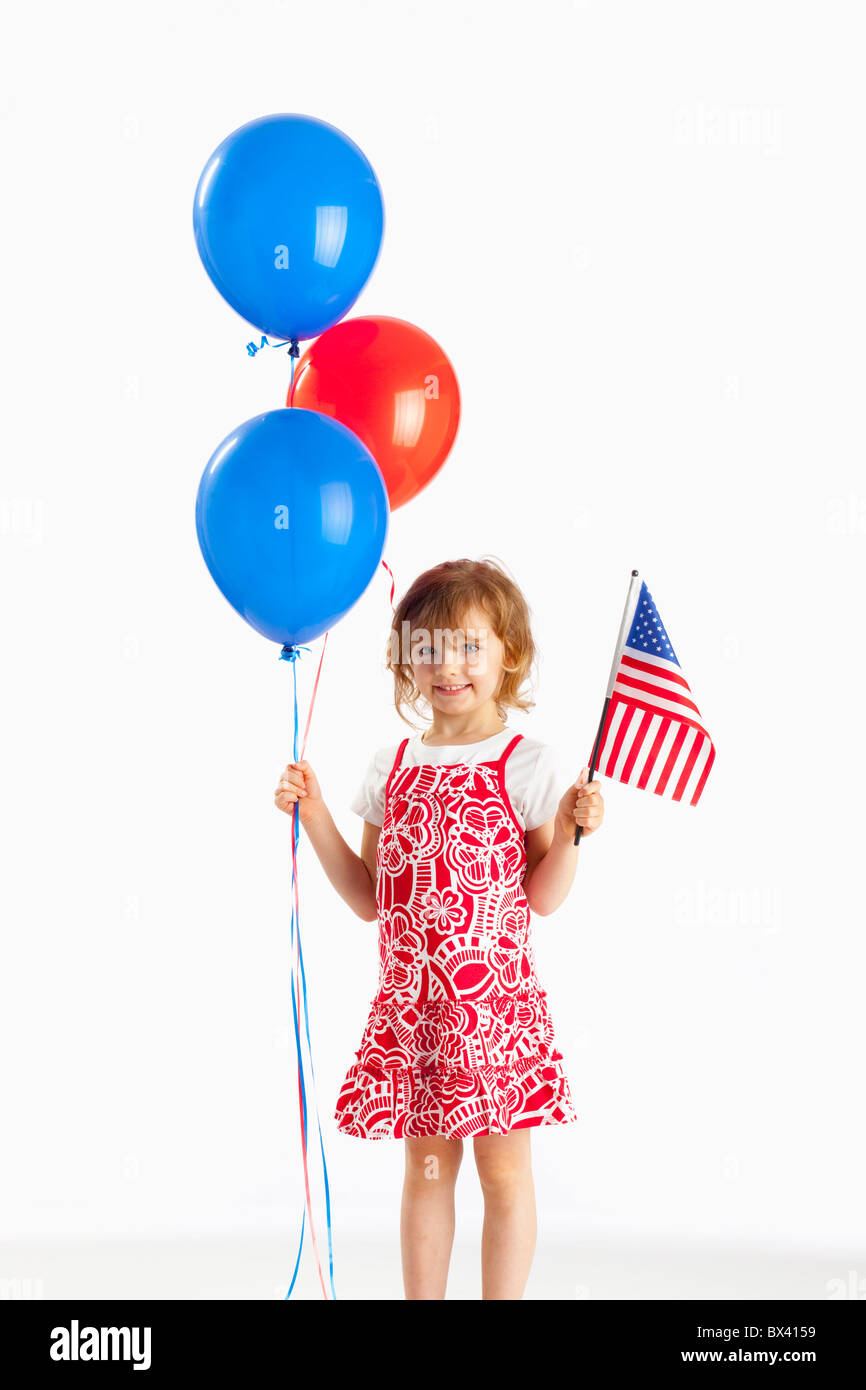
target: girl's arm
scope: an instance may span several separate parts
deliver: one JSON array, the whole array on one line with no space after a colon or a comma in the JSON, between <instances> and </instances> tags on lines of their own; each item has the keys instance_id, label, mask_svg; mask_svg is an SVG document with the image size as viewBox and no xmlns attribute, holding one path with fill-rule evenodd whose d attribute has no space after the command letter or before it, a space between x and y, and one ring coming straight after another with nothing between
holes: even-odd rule
<instances>
[{"instance_id":1,"label":"girl's arm","mask_svg":"<svg viewBox=\"0 0 866 1390\"><path fill-rule=\"evenodd\" d=\"M366 922L377 918L376 892L376 849L380 828L365 821L360 856L353 851L338 830L326 805L323 801L322 806L316 814L304 820L304 829L332 885L359 917Z\"/></svg>"},{"instance_id":2,"label":"girl's arm","mask_svg":"<svg viewBox=\"0 0 866 1390\"><path fill-rule=\"evenodd\" d=\"M556 829L557 819L553 818L543 825L526 833L527 869L523 886L531 911L537 915L545 916L555 912L568 895L576 872L579 848L573 845L574 831L569 831L564 837Z\"/></svg>"},{"instance_id":3,"label":"girl's arm","mask_svg":"<svg viewBox=\"0 0 866 1390\"><path fill-rule=\"evenodd\" d=\"M340 833L322 796L318 782L308 761L289 764L285 769L275 793L275 803L279 809L292 815L298 802L301 823L331 883L339 894L363 921L376 920L376 851L380 828L365 821L360 856L354 852Z\"/></svg>"},{"instance_id":4,"label":"girl's arm","mask_svg":"<svg viewBox=\"0 0 866 1390\"><path fill-rule=\"evenodd\" d=\"M552 914L567 897L575 877L579 848L573 844L576 825L583 825L583 839L601 825L604 810L599 781L587 782L588 769L584 768L573 786L568 789L561 800L556 816L541 826L526 833L527 866L523 886L531 911L543 916Z\"/></svg>"}]
</instances>

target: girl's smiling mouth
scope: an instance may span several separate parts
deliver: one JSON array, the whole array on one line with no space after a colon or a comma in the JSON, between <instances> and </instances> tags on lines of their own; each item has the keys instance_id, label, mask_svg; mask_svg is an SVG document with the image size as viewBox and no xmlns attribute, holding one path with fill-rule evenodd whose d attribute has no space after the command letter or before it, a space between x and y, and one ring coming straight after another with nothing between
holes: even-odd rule
<instances>
[{"instance_id":1,"label":"girl's smiling mouth","mask_svg":"<svg viewBox=\"0 0 866 1390\"><path fill-rule=\"evenodd\" d=\"M453 696L462 692L470 687L470 682L462 685L450 686L435 685L433 690L448 696Z\"/></svg>"}]
</instances>

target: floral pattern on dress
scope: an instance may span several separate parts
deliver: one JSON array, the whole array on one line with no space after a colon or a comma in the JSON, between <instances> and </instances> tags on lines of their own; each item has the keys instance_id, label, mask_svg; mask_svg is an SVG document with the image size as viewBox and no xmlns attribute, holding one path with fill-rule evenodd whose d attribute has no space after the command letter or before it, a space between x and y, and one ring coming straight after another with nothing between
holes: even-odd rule
<instances>
[{"instance_id":1,"label":"floral pattern on dress","mask_svg":"<svg viewBox=\"0 0 866 1390\"><path fill-rule=\"evenodd\" d=\"M430 889L421 899L421 910L425 923L435 926L441 931L455 930L465 923L468 913L461 894L453 888L444 888L440 889Z\"/></svg>"}]
</instances>

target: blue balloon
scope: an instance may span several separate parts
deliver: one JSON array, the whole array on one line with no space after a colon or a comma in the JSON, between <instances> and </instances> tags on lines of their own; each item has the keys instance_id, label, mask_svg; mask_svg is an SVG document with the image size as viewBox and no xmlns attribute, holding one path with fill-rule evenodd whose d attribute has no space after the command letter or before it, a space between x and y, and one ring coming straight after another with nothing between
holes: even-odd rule
<instances>
[{"instance_id":1,"label":"blue balloon","mask_svg":"<svg viewBox=\"0 0 866 1390\"><path fill-rule=\"evenodd\" d=\"M267 334L300 339L315 337L338 322L355 302L376 263L382 240L384 212L380 186L366 155L345 134L324 121L302 115L278 114L254 119L227 136L210 157L197 183L192 217L197 247L206 271L219 292L243 318Z\"/></svg>"},{"instance_id":2,"label":"blue balloon","mask_svg":"<svg viewBox=\"0 0 866 1390\"><path fill-rule=\"evenodd\" d=\"M334 626L364 593L382 558L390 516L387 492L379 467L361 440L344 425L317 412L285 407L256 416L235 429L218 447L204 470L197 494L196 525L199 543L210 573L228 601L250 625L272 641L292 645L311 641Z\"/></svg>"}]
</instances>

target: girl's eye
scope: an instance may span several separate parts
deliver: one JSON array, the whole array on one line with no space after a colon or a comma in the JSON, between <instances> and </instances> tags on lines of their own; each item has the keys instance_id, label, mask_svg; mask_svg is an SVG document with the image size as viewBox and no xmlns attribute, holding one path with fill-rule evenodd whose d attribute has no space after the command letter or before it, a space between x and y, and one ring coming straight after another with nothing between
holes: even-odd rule
<instances>
[{"instance_id":1,"label":"girl's eye","mask_svg":"<svg viewBox=\"0 0 866 1390\"><path fill-rule=\"evenodd\" d=\"M425 645L418 649L418 654L421 659L427 659L428 654L433 654L433 647ZM480 650L480 644L474 641L469 641L464 644L464 652L472 649L475 653Z\"/></svg>"}]
</instances>

